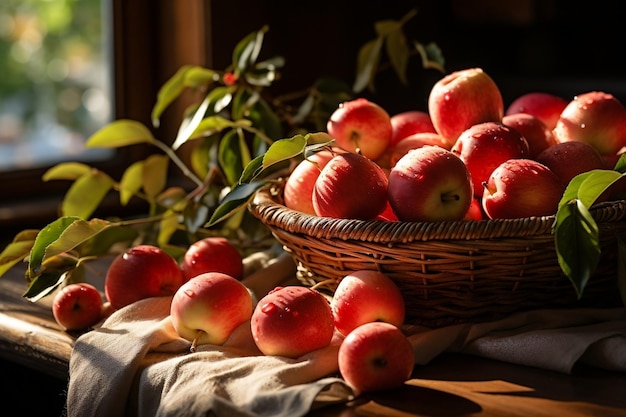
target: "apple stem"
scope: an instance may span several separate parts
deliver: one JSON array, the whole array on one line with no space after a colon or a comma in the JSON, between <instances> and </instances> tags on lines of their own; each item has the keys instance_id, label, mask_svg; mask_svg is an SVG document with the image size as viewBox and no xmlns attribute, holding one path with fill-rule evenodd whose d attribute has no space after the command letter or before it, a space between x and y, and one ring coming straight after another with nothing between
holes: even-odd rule
<instances>
[{"instance_id":1,"label":"apple stem","mask_svg":"<svg viewBox=\"0 0 626 417\"><path fill-rule=\"evenodd\" d=\"M490 195L493 194L489 188L488 189L488 185L487 181L482 181L481 184L482 185L484 189L488 191Z\"/></svg>"},{"instance_id":2,"label":"apple stem","mask_svg":"<svg viewBox=\"0 0 626 417\"><path fill-rule=\"evenodd\" d=\"M201 336L204 332L203 330L198 330L198 331L195 338L192 341L190 348L190 352L193 353L195 352L198 344L198 341Z\"/></svg>"}]
</instances>

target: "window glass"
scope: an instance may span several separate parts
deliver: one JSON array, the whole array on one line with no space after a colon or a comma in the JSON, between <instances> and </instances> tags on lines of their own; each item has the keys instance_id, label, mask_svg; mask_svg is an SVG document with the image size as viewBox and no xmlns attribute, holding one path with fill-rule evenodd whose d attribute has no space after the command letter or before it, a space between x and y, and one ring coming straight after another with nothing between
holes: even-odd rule
<instances>
[{"instance_id":1,"label":"window glass","mask_svg":"<svg viewBox=\"0 0 626 417\"><path fill-rule=\"evenodd\" d=\"M112 118L111 71L106 32L109 26L105 18L106 0L1 0L0 5L0 94L0 172L48 166L66 160L90 161L111 157L111 151L99 149L86 151L83 145L86 138Z\"/></svg>"}]
</instances>

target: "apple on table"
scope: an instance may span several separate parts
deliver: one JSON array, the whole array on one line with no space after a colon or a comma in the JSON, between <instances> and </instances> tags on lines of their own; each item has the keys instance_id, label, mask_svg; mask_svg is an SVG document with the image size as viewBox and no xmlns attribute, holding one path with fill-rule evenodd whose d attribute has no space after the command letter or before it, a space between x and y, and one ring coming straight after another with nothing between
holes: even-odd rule
<instances>
[{"instance_id":1,"label":"apple on table","mask_svg":"<svg viewBox=\"0 0 626 417\"><path fill-rule=\"evenodd\" d=\"M52 306L52 310L53 316L56 322L67 331L79 331L86 330L100 321L104 315L104 302L100 291L92 284L82 282L80 283L72 283L65 286L58 290L53 299Z\"/></svg>"},{"instance_id":2,"label":"apple on table","mask_svg":"<svg viewBox=\"0 0 626 417\"><path fill-rule=\"evenodd\" d=\"M237 279L241 279L243 274L243 258L236 246L223 236L210 236L192 243L186 250L180 263L180 267L183 273L185 282L191 278L206 272L221 272L229 275Z\"/></svg>"}]
</instances>

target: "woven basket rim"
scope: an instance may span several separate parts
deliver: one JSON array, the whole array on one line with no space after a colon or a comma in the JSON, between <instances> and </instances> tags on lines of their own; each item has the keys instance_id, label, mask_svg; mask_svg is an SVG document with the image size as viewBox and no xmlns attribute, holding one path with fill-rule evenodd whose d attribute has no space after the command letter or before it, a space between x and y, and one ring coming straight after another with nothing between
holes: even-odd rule
<instances>
[{"instance_id":1,"label":"woven basket rim","mask_svg":"<svg viewBox=\"0 0 626 417\"><path fill-rule=\"evenodd\" d=\"M387 243L438 240L464 240L526 237L551 233L556 215L511 219L467 220L428 222L411 222L376 220L341 219L315 216L291 209L285 206L282 200L283 180L266 185L257 191L248 206L249 211L269 228L276 227L291 233L303 234L321 239L338 239L380 243ZM599 224L626 220L626 200L617 200L599 203L590 210L594 218Z\"/></svg>"}]
</instances>

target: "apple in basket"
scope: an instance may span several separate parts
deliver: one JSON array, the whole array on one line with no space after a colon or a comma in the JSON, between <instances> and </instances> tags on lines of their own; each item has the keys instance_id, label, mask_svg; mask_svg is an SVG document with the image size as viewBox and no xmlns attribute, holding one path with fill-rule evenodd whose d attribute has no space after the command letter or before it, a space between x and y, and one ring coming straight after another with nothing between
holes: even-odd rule
<instances>
[{"instance_id":1,"label":"apple in basket","mask_svg":"<svg viewBox=\"0 0 626 417\"><path fill-rule=\"evenodd\" d=\"M368 158L374 160L381 156L388 146L391 139L392 131L390 116L381 106L364 98L358 98L341 103L337 109L331 114L327 123L327 132L335 141L336 145L347 151L354 153L359 153Z\"/></svg>"},{"instance_id":2,"label":"apple in basket","mask_svg":"<svg viewBox=\"0 0 626 417\"><path fill-rule=\"evenodd\" d=\"M364 323L376 321L387 322L399 327L403 324L405 317L405 304L401 291L389 276L379 271L373 270L357 270L343 276L337 285L330 303L333 314L335 327L339 333L345 336L357 327Z\"/></svg>"},{"instance_id":3,"label":"apple in basket","mask_svg":"<svg viewBox=\"0 0 626 417\"><path fill-rule=\"evenodd\" d=\"M560 142L544 150L538 155L534 159L550 168L560 179L563 184L567 185L574 176L595 169L604 169L608 168L605 160L593 146L585 142L572 141L568 142Z\"/></svg>"},{"instance_id":4,"label":"apple in basket","mask_svg":"<svg viewBox=\"0 0 626 417\"><path fill-rule=\"evenodd\" d=\"M482 202L484 211L490 219L507 219L553 215L557 212L558 205L565 188L557 175L544 165L534 160L526 159L512 159L504 162L495 169L484 185L484 192Z\"/></svg>"},{"instance_id":5,"label":"apple in basket","mask_svg":"<svg viewBox=\"0 0 626 417\"><path fill-rule=\"evenodd\" d=\"M533 115L544 123L548 129L553 130L560 115L567 105L569 101L562 97L551 93L540 91L533 91L521 95L511 101L505 111L505 116L513 114L522 113Z\"/></svg>"},{"instance_id":6,"label":"apple in basket","mask_svg":"<svg viewBox=\"0 0 626 417\"><path fill-rule=\"evenodd\" d=\"M230 275L219 272L207 272L194 277L180 286L172 298L170 313L173 326L179 335L183 338L192 341L192 351L196 345L206 344L223 345L236 328L251 318L253 307L253 297L243 283Z\"/></svg>"},{"instance_id":7,"label":"apple in basket","mask_svg":"<svg viewBox=\"0 0 626 417\"><path fill-rule=\"evenodd\" d=\"M463 131L476 124L489 121L500 122L504 112L504 105L502 96L498 86L492 78L480 68L469 68L448 74L434 84L428 96L428 111L435 129L449 144L449 149Z\"/></svg>"},{"instance_id":8,"label":"apple in basket","mask_svg":"<svg viewBox=\"0 0 626 417\"><path fill-rule=\"evenodd\" d=\"M388 194L389 202L399 220L404 221L426 221L459 220L463 218L469 209L473 195L472 184L469 171L465 165L455 154L448 150L437 146L425 146L411 150L398 161L389 174L388 187Z\"/></svg>"},{"instance_id":9,"label":"apple in basket","mask_svg":"<svg viewBox=\"0 0 626 417\"><path fill-rule=\"evenodd\" d=\"M437 133L431 132L420 132L422 133L417 133L404 138L397 143L393 147L389 152L389 167L392 168L402 156L404 156L410 149L416 149L425 145L435 145L447 149L447 143L443 137Z\"/></svg>"},{"instance_id":10,"label":"apple in basket","mask_svg":"<svg viewBox=\"0 0 626 417\"><path fill-rule=\"evenodd\" d=\"M504 116L502 120L503 124L513 128L522 134L528 143L529 151L528 158L535 159L540 152L557 143L553 133L540 119L530 114L524 113L517 113Z\"/></svg>"},{"instance_id":11,"label":"apple in basket","mask_svg":"<svg viewBox=\"0 0 626 417\"><path fill-rule=\"evenodd\" d=\"M369 220L374 218L383 212L387 206L387 187L388 181L387 174L378 164L366 157L356 153L346 152L335 155L324 167L317 178L313 189L312 200L315 212L318 216L325 217Z\"/></svg>"},{"instance_id":12,"label":"apple in basket","mask_svg":"<svg viewBox=\"0 0 626 417\"><path fill-rule=\"evenodd\" d=\"M52 312L56 322L66 330L71 331L78 331L85 330L99 322L103 316L103 311L104 305L101 293L95 286L88 283L73 283L62 288L54 295L52 306Z\"/></svg>"},{"instance_id":13,"label":"apple in basket","mask_svg":"<svg viewBox=\"0 0 626 417\"><path fill-rule=\"evenodd\" d=\"M392 115L390 119L392 127L392 133L390 141L385 151L380 157L376 159L377 163L387 169L392 166L391 160L391 155L398 142L402 141L409 136L421 133L437 133L427 112L416 110L409 110Z\"/></svg>"},{"instance_id":14,"label":"apple in basket","mask_svg":"<svg viewBox=\"0 0 626 417\"><path fill-rule=\"evenodd\" d=\"M354 390L356 395L366 392L394 389L403 385L410 377L414 367L414 355L412 345L401 329L389 323L381 322L370 322L357 327L345 337L339 347L338 356L338 366L341 376Z\"/></svg>"},{"instance_id":15,"label":"apple in basket","mask_svg":"<svg viewBox=\"0 0 626 417\"><path fill-rule=\"evenodd\" d=\"M316 215L313 205L312 199L313 189L315 182L319 176L321 171L329 160L335 155L335 152L345 152L336 148L332 150L321 150L309 156L298 163L292 171L286 181L283 192L284 203L286 207L311 215Z\"/></svg>"},{"instance_id":16,"label":"apple in basket","mask_svg":"<svg viewBox=\"0 0 626 417\"><path fill-rule=\"evenodd\" d=\"M528 157L529 151L528 143L519 131L498 122L487 122L474 125L462 132L451 149L465 164L471 175L475 197L479 197L483 195L482 183L487 180L492 171L503 162L509 159Z\"/></svg>"},{"instance_id":17,"label":"apple in basket","mask_svg":"<svg viewBox=\"0 0 626 417\"><path fill-rule=\"evenodd\" d=\"M189 245L181 260L180 267L183 273L185 281L202 273L209 272L221 272L237 279L241 279L243 274L243 259L241 254L237 248L226 238L219 236L211 236L197 241Z\"/></svg>"},{"instance_id":18,"label":"apple in basket","mask_svg":"<svg viewBox=\"0 0 626 417\"><path fill-rule=\"evenodd\" d=\"M158 247L151 245L137 245L116 256L110 265L107 271L104 284L105 294L113 309L117 310L132 303L149 297L166 296L173 295L184 282L183 274L177 261L170 255Z\"/></svg>"},{"instance_id":19,"label":"apple in basket","mask_svg":"<svg viewBox=\"0 0 626 417\"><path fill-rule=\"evenodd\" d=\"M259 300L253 312L251 320L251 330L254 341L261 352L266 355L270 355L297 358L305 354L329 345L335 332L332 312L328 301L324 295L317 291L307 287L294 285L274 288Z\"/></svg>"},{"instance_id":20,"label":"apple in basket","mask_svg":"<svg viewBox=\"0 0 626 417\"><path fill-rule=\"evenodd\" d=\"M573 141L580 141L588 143L595 147L603 155L616 155L626 144L626 107L613 95L600 91L592 91L587 93L577 95L568 104L562 112L554 129L554 134L558 142Z\"/></svg>"}]
</instances>

